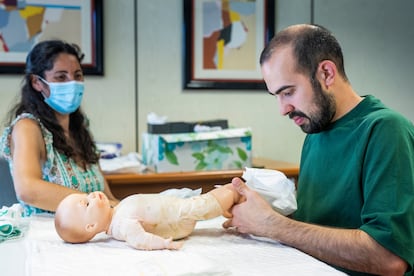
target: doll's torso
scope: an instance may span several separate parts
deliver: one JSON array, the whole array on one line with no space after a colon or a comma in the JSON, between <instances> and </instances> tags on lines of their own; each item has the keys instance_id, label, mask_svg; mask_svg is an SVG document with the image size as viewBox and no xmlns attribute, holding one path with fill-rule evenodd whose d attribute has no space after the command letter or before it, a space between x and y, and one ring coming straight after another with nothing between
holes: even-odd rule
<instances>
[{"instance_id":1,"label":"doll's torso","mask_svg":"<svg viewBox=\"0 0 414 276\"><path fill-rule=\"evenodd\" d=\"M180 239L190 235L194 229L195 225L198 220L203 220L219 216L222 212L217 200L211 194L205 194L189 198L181 198L156 194L136 194L123 199L114 211L111 225L112 233L115 237L118 228L122 225L124 220L135 220L143 227L145 231L166 238Z\"/></svg>"}]
</instances>

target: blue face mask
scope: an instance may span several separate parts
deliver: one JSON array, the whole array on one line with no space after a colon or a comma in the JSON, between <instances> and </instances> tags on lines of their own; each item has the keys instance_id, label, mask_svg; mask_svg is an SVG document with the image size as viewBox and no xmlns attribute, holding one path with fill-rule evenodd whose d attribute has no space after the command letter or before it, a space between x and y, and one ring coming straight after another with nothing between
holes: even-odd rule
<instances>
[{"instance_id":1,"label":"blue face mask","mask_svg":"<svg viewBox=\"0 0 414 276\"><path fill-rule=\"evenodd\" d=\"M48 84L50 92L49 97L47 97L42 93L45 98L44 101L53 109L58 112L62 114L68 114L73 112L78 109L81 103L83 95L84 89L84 82L72 81L60 83L58 82L48 82L39 76L40 80L47 84Z\"/></svg>"}]
</instances>

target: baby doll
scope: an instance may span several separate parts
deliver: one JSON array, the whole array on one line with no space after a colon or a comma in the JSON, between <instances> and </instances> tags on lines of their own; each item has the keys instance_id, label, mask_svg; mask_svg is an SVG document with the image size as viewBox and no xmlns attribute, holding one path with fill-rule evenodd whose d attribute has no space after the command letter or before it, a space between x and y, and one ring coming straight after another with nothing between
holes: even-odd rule
<instances>
[{"instance_id":1,"label":"baby doll","mask_svg":"<svg viewBox=\"0 0 414 276\"><path fill-rule=\"evenodd\" d=\"M207 193L187 198L181 198L157 194L137 194L126 197L116 207L112 207L104 193L100 192L95 192L88 194L71 194L61 201L55 213L55 225L57 233L64 241L72 243L80 243L87 242L100 232L105 232L115 239L125 241L131 246L137 249L147 250L164 249L179 249L183 242L175 240L186 237L192 233L198 220L205 220L220 216L231 217L230 209L233 205L242 201L240 194L235 190L231 184L226 184Z\"/></svg>"}]
</instances>

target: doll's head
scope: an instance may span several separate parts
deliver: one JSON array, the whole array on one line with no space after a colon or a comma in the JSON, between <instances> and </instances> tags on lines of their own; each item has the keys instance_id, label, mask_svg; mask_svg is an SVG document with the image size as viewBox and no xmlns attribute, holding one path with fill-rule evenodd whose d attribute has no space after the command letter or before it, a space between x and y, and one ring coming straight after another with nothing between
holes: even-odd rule
<instances>
[{"instance_id":1,"label":"doll's head","mask_svg":"<svg viewBox=\"0 0 414 276\"><path fill-rule=\"evenodd\" d=\"M101 192L94 192L89 194L73 194L69 195L62 200L57 208L55 215L55 227L58 234L64 241L72 243L80 243L87 242L100 232L106 231L111 221L112 215L112 208L106 195Z\"/></svg>"}]
</instances>

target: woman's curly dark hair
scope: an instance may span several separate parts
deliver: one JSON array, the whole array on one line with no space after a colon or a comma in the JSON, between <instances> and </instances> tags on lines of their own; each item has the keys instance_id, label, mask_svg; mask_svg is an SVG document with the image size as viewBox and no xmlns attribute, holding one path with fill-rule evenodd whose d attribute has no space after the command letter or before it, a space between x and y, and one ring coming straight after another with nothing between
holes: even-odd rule
<instances>
[{"instance_id":1,"label":"woman's curly dark hair","mask_svg":"<svg viewBox=\"0 0 414 276\"><path fill-rule=\"evenodd\" d=\"M49 71L53 68L56 58L63 53L69 54L75 56L80 64L84 56L80 49L77 45L68 43L60 40L48 40L37 43L27 56L26 63L25 76L22 83L20 98L17 104L8 112L8 125L14 118L23 113L30 113L37 117L41 122L53 135L53 146L60 152L69 157L79 157L86 164L96 164L99 160L99 156L92 136L88 129L89 124L84 114L79 108L74 112L70 114L70 120L69 131L76 144L76 148L71 147L66 140L63 129L60 125L55 115L55 111L45 103L43 95L37 91L32 87L31 80L33 75L39 76L45 79L45 71Z\"/></svg>"}]
</instances>

